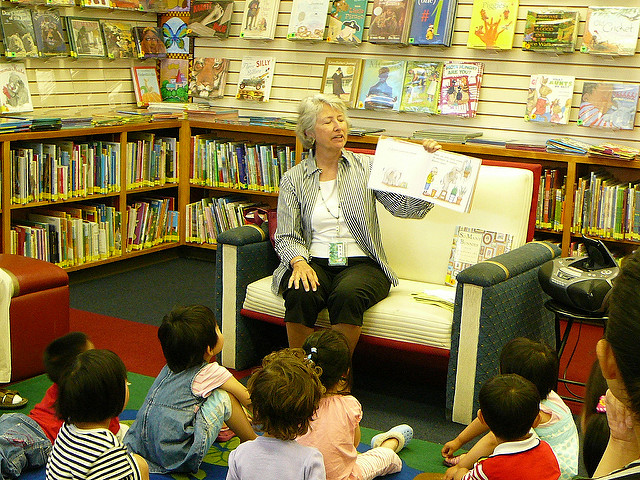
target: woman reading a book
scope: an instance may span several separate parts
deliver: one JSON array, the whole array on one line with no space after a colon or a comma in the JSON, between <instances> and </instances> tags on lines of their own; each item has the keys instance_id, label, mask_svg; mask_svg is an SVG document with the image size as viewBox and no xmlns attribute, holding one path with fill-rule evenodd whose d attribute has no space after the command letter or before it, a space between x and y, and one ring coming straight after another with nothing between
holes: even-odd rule
<instances>
[{"instance_id":1,"label":"woman reading a book","mask_svg":"<svg viewBox=\"0 0 640 480\"><path fill-rule=\"evenodd\" d=\"M280 184L275 247L281 261L274 273L272 288L275 294L281 292L285 301L285 321L290 347L300 347L312 331L319 312L327 307L332 328L346 335L352 353L360 336L364 311L387 296L391 285L397 285L397 277L388 264L382 244L375 204L378 200L395 216L420 219L432 208L431 203L397 194L370 190L367 186L373 158L369 155L353 153L345 149L350 124L344 103L337 96L318 94L301 100L296 133L304 148L309 149L308 157L284 174ZM441 147L434 140L426 140L423 145L430 153Z\"/></svg>"}]
</instances>

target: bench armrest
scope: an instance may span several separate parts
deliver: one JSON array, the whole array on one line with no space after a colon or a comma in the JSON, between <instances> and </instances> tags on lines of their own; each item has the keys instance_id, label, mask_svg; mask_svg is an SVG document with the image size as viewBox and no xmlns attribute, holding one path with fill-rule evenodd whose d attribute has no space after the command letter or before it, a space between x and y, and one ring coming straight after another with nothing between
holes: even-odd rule
<instances>
[{"instance_id":1,"label":"bench armrest","mask_svg":"<svg viewBox=\"0 0 640 480\"><path fill-rule=\"evenodd\" d=\"M447 380L447 410L451 413L453 421L468 424L473 418L478 408L477 396L482 383L499 373L499 355L502 348L507 342L516 337L525 337L544 342L555 348L555 316L543 306L548 297L542 290L538 280L538 270L541 265L559 255L561 250L554 245L544 242L531 242L512 251L465 269L458 275Z\"/></svg>"}]
</instances>

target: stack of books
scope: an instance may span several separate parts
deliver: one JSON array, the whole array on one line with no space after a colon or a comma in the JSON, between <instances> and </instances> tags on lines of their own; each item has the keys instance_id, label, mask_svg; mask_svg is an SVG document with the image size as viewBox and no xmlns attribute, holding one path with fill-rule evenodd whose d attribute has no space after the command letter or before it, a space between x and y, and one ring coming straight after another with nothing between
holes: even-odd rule
<instances>
[{"instance_id":1,"label":"stack of books","mask_svg":"<svg viewBox=\"0 0 640 480\"><path fill-rule=\"evenodd\" d=\"M50 116L40 113L25 113L10 115L9 118L20 120L26 120L30 121L30 130L33 131L58 130L61 128L61 121L60 117Z\"/></svg>"},{"instance_id":2,"label":"stack of books","mask_svg":"<svg viewBox=\"0 0 640 480\"><path fill-rule=\"evenodd\" d=\"M551 153L556 153L580 155L586 155L589 149L592 145L578 140L566 137L560 138L553 138L546 141L546 150Z\"/></svg>"},{"instance_id":3,"label":"stack of books","mask_svg":"<svg viewBox=\"0 0 640 480\"><path fill-rule=\"evenodd\" d=\"M30 131L31 121L32 120L21 118L0 117L0 134L7 133L12 133L26 131Z\"/></svg>"},{"instance_id":4,"label":"stack of books","mask_svg":"<svg viewBox=\"0 0 640 480\"><path fill-rule=\"evenodd\" d=\"M187 105L186 112L187 118L191 120L214 121L227 120L238 121L238 109L234 108L227 108L217 107L201 103L192 103Z\"/></svg>"},{"instance_id":5,"label":"stack of books","mask_svg":"<svg viewBox=\"0 0 640 480\"><path fill-rule=\"evenodd\" d=\"M589 156L609 159L628 160L640 159L640 150L632 147L610 143L602 143L602 144L590 146L588 152Z\"/></svg>"},{"instance_id":6,"label":"stack of books","mask_svg":"<svg viewBox=\"0 0 640 480\"><path fill-rule=\"evenodd\" d=\"M468 139L482 136L484 134L480 131L470 132L457 132L446 130L431 129L429 130L415 130L410 138L420 140L427 139L431 139L439 141L457 143L465 143Z\"/></svg>"}]
</instances>

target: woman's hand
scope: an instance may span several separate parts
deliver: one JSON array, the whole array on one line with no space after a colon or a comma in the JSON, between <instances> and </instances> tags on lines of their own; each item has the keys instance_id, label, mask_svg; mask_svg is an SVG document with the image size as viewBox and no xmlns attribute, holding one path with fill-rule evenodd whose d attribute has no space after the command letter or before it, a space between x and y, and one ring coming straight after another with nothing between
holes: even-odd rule
<instances>
[{"instance_id":1,"label":"woman's hand","mask_svg":"<svg viewBox=\"0 0 640 480\"><path fill-rule=\"evenodd\" d=\"M307 262L306 260L300 257L297 257L291 260L293 270L288 283L288 288L294 287L294 288L299 290L301 283L306 292L310 290L316 291L319 281L315 271Z\"/></svg>"},{"instance_id":2,"label":"woman's hand","mask_svg":"<svg viewBox=\"0 0 640 480\"><path fill-rule=\"evenodd\" d=\"M432 139L426 139L428 140L424 140L422 144L425 150L429 153L433 153L436 151L441 149L442 147L438 142Z\"/></svg>"}]
</instances>

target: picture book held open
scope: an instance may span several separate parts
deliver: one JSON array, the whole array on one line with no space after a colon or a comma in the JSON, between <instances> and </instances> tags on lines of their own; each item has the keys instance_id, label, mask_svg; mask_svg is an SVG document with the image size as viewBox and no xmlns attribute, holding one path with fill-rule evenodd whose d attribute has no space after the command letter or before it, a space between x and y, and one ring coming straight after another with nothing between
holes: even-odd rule
<instances>
[{"instance_id":1,"label":"picture book held open","mask_svg":"<svg viewBox=\"0 0 640 480\"><path fill-rule=\"evenodd\" d=\"M368 185L371 189L396 193L424 200L460 212L469 212L478 176L481 159L442 150L431 153L426 152L421 144L381 136L378 142ZM397 161L401 158L402 162Z\"/></svg>"}]
</instances>

